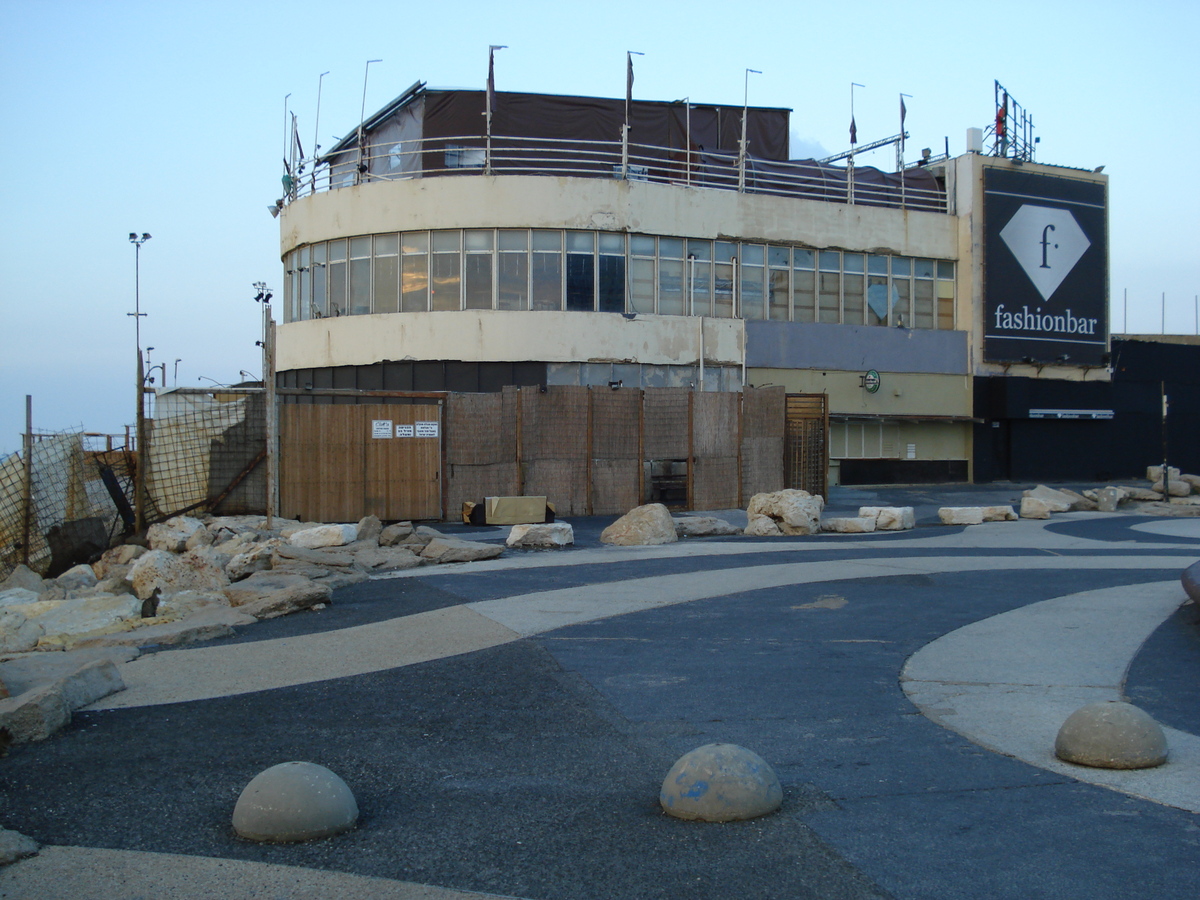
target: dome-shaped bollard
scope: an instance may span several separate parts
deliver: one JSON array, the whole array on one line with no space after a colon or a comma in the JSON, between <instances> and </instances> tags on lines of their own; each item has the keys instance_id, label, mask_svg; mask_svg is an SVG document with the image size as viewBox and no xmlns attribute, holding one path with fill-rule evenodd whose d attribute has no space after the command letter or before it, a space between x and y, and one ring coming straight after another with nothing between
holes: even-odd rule
<instances>
[{"instance_id":1,"label":"dome-shaped bollard","mask_svg":"<svg viewBox=\"0 0 1200 900\"><path fill-rule=\"evenodd\" d=\"M660 805L667 814L681 819L723 822L755 818L776 811L782 803L782 787L772 768L760 756L745 748L732 744L709 744L690 751L677 761L664 779L660 793Z\"/></svg>"},{"instance_id":2,"label":"dome-shaped bollard","mask_svg":"<svg viewBox=\"0 0 1200 900\"><path fill-rule=\"evenodd\" d=\"M335 835L353 828L358 818L358 807L352 792L340 777L325 767L313 763L293 761L276 765L262 772L249 782L240 795L233 812L233 826L238 836L251 840L266 842L298 842Z\"/></svg>"},{"instance_id":3,"label":"dome-shaped bollard","mask_svg":"<svg viewBox=\"0 0 1200 900\"><path fill-rule=\"evenodd\" d=\"M1196 562L1185 569L1181 575L1181 582L1186 594L1195 603L1200 604L1200 562Z\"/></svg>"},{"instance_id":4,"label":"dome-shaped bollard","mask_svg":"<svg viewBox=\"0 0 1200 900\"><path fill-rule=\"evenodd\" d=\"M1115 769L1137 769L1158 766L1165 762L1168 754L1165 736L1157 722L1138 707L1123 702L1112 701L1087 704L1070 715L1059 730L1055 743L1055 755L1064 761L1092 767Z\"/></svg>"}]
</instances>

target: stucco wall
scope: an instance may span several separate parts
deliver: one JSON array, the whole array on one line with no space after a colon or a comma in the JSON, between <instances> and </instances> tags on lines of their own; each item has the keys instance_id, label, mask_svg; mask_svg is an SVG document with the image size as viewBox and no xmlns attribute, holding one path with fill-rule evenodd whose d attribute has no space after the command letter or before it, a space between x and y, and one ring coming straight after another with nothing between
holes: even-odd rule
<instances>
[{"instance_id":1,"label":"stucco wall","mask_svg":"<svg viewBox=\"0 0 1200 900\"><path fill-rule=\"evenodd\" d=\"M747 321L747 366L763 368L837 369L864 372L868 369L921 373L966 374L970 371L967 354L968 341L966 332L810 323Z\"/></svg>"}]
</instances>

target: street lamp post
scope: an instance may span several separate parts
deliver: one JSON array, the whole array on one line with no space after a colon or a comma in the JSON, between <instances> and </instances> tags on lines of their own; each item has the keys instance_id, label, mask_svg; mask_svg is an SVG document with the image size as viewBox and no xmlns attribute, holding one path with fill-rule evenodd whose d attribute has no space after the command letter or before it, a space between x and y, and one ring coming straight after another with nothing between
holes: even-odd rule
<instances>
[{"instance_id":1,"label":"street lamp post","mask_svg":"<svg viewBox=\"0 0 1200 900\"><path fill-rule=\"evenodd\" d=\"M134 486L135 530L140 533L145 528L145 477L146 473L145 436L144 385L145 374L140 339L140 320L145 314L140 311L140 247L152 237L149 233L142 233L140 238L137 233L131 232L128 239L135 247L135 312L126 314L135 317L135 338L137 353L136 379L136 466Z\"/></svg>"}]
</instances>

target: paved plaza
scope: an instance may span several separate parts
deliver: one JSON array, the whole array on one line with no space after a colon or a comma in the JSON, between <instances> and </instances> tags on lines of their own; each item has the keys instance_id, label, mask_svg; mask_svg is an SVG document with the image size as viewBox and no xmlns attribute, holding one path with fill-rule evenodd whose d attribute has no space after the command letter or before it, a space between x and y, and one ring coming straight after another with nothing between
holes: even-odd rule
<instances>
[{"instance_id":1,"label":"paved plaza","mask_svg":"<svg viewBox=\"0 0 1200 900\"><path fill-rule=\"evenodd\" d=\"M18 746L0 764L0 823L44 844L40 855L0 870L0 898L240 897L441 900L486 896L545 900L631 898L1187 898L1200 894L1200 631L1178 576L1200 557L1200 519L1084 513L965 527L936 526L938 506L1019 502L1021 485L970 488L833 490L831 515L878 503L915 506L919 526L909 533L691 539L665 546L620 548L598 542L608 518L575 519L574 549L507 554L495 561L416 569L339 590L328 608L258 623L233 638L145 655L120 667L127 688L76 714L71 726L44 743ZM348 834L302 844L266 845L237 839L229 822L240 791L258 772L288 759L316 762L341 775L357 797L361 824ZM785 788L783 807L765 818L717 825L664 816L656 802L662 778L681 754L713 741L741 744L770 762ZM1122 697L1142 707L1165 727L1171 756L1163 767L1133 772L1083 768L1053 758L1054 735L1068 714L1086 703ZM453 527L476 540L502 540L507 529Z\"/></svg>"}]
</instances>

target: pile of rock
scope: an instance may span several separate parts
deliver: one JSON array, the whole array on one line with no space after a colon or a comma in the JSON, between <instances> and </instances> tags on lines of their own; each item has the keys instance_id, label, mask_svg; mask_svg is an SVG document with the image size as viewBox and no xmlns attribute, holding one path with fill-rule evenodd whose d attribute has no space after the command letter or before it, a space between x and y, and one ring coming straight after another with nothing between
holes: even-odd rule
<instances>
[{"instance_id":1,"label":"pile of rock","mask_svg":"<svg viewBox=\"0 0 1200 900\"><path fill-rule=\"evenodd\" d=\"M233 627L327 604L334 589L383 573L429 564L498 557L502 546L454 539L430 528L403 522L383 528L375 516L353 524L328 525L276 519L268 530L262 517L244 516L201 519L180 516L149 528L144 545L124 544L106 551L94 565L78 565L54 579L45 579L21 565L0 586L0 654L101 646L135 646L174 644L231 634Z\"/></svg>"},{"instance_id":2,"label":"pile of rock","mask_svg":"<svg viewBox=\"0 0 1200 900\"><path fill-rule=\"evenodd\" d=\"M788 489L776 492L755 494L747 508L748 523L744 534L756 536L809 535L819 533L821 516L824 506L824 499L819 495L813 495L803 490Z\"/></svg>"}]
</instances>

